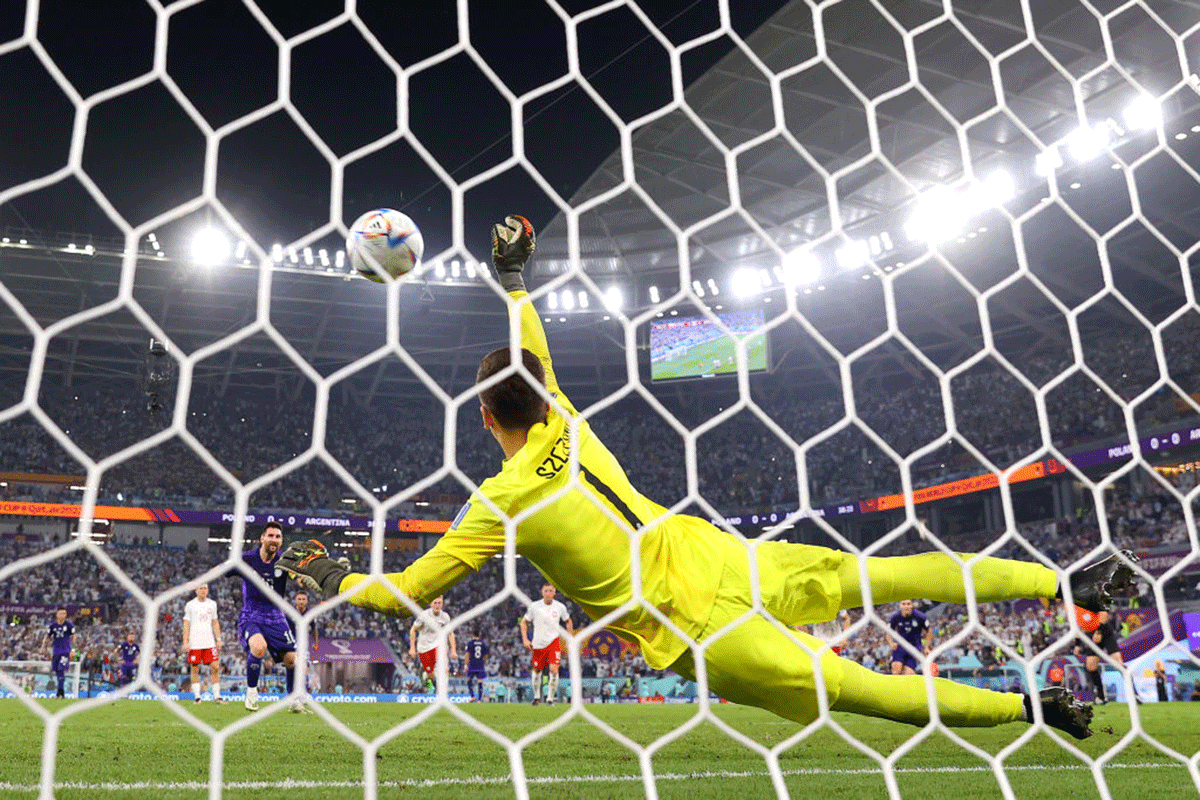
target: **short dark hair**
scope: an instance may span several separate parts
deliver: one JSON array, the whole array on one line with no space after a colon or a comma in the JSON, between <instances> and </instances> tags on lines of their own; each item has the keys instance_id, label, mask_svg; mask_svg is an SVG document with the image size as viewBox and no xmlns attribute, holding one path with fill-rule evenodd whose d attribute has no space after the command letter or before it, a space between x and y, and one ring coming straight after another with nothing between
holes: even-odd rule
<instances>
[{"instance_id":1,"label":"short dark hair","mask_svg":"<svg viewBox=\"0 0 1200 800\"><path fill-rule=\"evenodd\" d=\"M479 393L480 401L492 414L500 426L507 430L527 430L534 424L546 421L545 399L522 373L514 373ZM512 362L510 348L504 347L491 352L483 358L478 369L476 383L480 383L509 367ZM528 349L521 349L522 365L538 382L541 387L545 387L545 373L540 359Z\"/></svg>"},{"instance_id":2,"label":"short dark hair","mask_svg":"<svg viewBox=\"0 0 1200 800\"><path fill-rule=\"evenodd\" d=\"M264 525L263 530L264 534L268 530L274 528L279 530L282 535L283 530L282 525L275 521L270 521Z\"/></svg>"}]
</instances>

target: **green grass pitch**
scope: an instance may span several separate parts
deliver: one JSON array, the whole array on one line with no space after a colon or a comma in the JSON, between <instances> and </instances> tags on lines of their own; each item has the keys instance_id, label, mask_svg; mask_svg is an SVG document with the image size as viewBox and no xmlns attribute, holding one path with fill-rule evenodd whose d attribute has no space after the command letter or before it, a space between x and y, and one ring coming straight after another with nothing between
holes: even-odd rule
<instances>
[{"instance_id":1,"label":"green grass pitch","mask_svg":"<svg viewBox=\"0 0 1200 800\"><path fill-rule=\"evenodd\" d=\"M728 357L734 355L735 349L732 342L727 338L722 337L690 348L686 354L652 365L653 379L657 380L696 376L713 372L713 359L719 359L721 364L714 374L723 374L736 372L736 357L733 363L727 363ZM752 370L766 369L766 336L757 334L746 341L748 367Z\"/></svg>"},{"instance_id":2,"label":"green grass pitch","mask_svg":"<svg viewBox=\"0 0 1200 800\"><path fill-rule=\"evenodd\" d=\"M63 718L58 738L55 797L65 799L208 798L210 740L157 701L116 701ZM275 796L296 800L362 797L363 753L317 715L293 715L285 711L268 716L259 711L253 724L228 736L224 753L224 798ZM375 760L380 798L513 798L508 752L442 708L416 727L383 743ZM531 798L630 798L643 796L638 756L577 715L529 744L521 751ZM772 797L774 793L764 758L705 720L656 752L653 763L659 797L693 800ZM1139 735L1124 741L1131 728L1128 707L1116 704L1096 709L1096 736L1077 745L1092 759L1110 753L1102 773L1113 798L1195 798L1198 792L1187 769ZM889 792L878 764L825 726L779 756L785 784L794 798L885 798ZM903 798L1002 798L989 764L935 730L896 760L896 784ZM1043 732L1006 759L1006 773L1017 798L1055 800L1101 796L1088 765ZM34 798L41 775L43 722L17 700L0 700L0 798ZM698 706L587 705L586 709L633 741L645 745L690 721ZM1147 736L1190 758L1200 749L1200 702L1146 705L1140 711ZM569 707L482 704L459 707L503 736L514 741L570 713ZM370 741L428 708L414 705L326 705L330 714ZM752 708L716 705L715 715L748 738L769 748L797 733L801 727ZM884 721L833 714L846 731L886 757L920 733L918 729ZM996 754L1029 729L1021 723L998 728L957 731L964 739L987 753ZM218 731L249 716L240 704L177 707ZM72 701L41 701L51 713L67 709Z\"/></svg>"}]
</instances>

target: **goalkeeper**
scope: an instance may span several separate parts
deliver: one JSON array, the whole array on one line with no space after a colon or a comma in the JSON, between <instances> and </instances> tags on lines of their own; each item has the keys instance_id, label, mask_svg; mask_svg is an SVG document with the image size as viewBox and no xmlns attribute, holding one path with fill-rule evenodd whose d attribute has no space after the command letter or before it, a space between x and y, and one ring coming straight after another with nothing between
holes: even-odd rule
<instances>
[{"instance_id":1,"label":"goalkeeper","mask_svg":"<svg viewBox=\"0 0 1200 800\"><path fill-rule=\"evenodd\" d=\"M493 229L493 261L501 286L508 292L512 324L520 339L521 367L498 379L511 366L508 346L485 355L478 371L482 422L505 453L501 471L482 483L437 545L406 569L384 579L421 607L505 550L507 519L530 512L515 526L515 548L588 615L639 646L648 664L695 679L702 656L709 689L727 700L760 707L804 724L820 716L817 682L823 683L830 709L924 725L930 717L923 676L884 676L837 656L811 635L784 631L761 615L752 615L718 637L714 634L752 610L753 596L750 558L754 557L763 608L785 626L833 621L839 610L864 604L857 556L801 543L767 542L752 548L702 519L670 512L635 490L615 458L562 393L554 373L543 328L523 284L521 270L535 248L534 230L524 217L513 216ZM1084 739L1092 712L1059 687L1045 690L1040 696L992 692L937 678L934 682L940 719L949 726L989 726L1034 719L1033 704L1040 703L1046 723ZM963 569L948 555L933 553L907 557L865 559L874 604L919 596L952 603L965 603ZM345 591L351 603L399 618L412 612L380 583L359 587L370 578L332 561L319 541L293 543L277 563L329 597ZM1038 564L984 557L971 567L977 602L1060 596L1056 571ZM1071 586L1074 603L1097 610L1105 606L1114 590L1131 579L1132 569L1115 555L1074 575ZM690 649L689 640L706 645L703 651Z\"/></svg>"}]
</instances>

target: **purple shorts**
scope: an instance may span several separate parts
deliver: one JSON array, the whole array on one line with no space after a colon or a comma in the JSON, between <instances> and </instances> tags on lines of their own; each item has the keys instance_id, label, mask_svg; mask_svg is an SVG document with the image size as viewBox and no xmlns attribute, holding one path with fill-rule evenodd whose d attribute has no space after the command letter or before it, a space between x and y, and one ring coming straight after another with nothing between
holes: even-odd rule
<instances>
[{"instance_id":1,"label":"purple shorts","mask_svg":"<svg viewBox=\"0 0 1200 800\"><path fill-rule=\"evenodd\" d=\"M239 620L239 640L247 654L250 652L249 639L256 634L261 634L265 639L269 653L276 662L280 662L286 653L295 651L295 637L289 625L285 622L276 623Z\"/></svg>"},{"instance_id":2,"label":"purple shorts","mask_svg":"<svg viewBox=\"0 0 1200 800\"><path fill-rule=\"evenodd\" d=\"M69 668L69 653L53 653L51 660L51 668L53 672L59 673L66 672Z\"/></svg>"},{"instance_id":3,"label":"purple shorts","mask_svg":"<svg viewBox=\"0 0 1200 800\"><path fill-rule=\"evenodd\" d=\"M466 677L469 679L473 678L482 679L486 679L487 675L485 668L473 668L467 670Z\"/></svg>"},{"instance_id":4,"label":"purple shorts","mask_svg":"<svg viewBox=\"0 0 1200 800\"><path fill-rule=\"evenodd\" d=\"M890 662L893 663L899 662L903 665L909 667L915 671L919 671L919 663L918 659L905 649L898 647L892 651Z\"/></svg>"}]
</instances>

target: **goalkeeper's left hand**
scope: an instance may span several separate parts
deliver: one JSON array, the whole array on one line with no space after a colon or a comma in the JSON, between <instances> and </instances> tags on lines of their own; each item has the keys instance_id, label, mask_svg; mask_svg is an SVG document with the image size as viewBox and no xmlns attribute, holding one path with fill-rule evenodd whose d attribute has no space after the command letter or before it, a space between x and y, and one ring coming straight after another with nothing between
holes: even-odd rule
<instances>
[{"instance_id":1,"label":"goalkeeper's left hand","mask_svg":"<svg viewBox=\"0 0 1200 800\"><path fill-rule=\"evenodd\" d=\"M339 593L341 581L349 574L349 569L341 563L331 558L325 546L318 540L312 539L293 543L286 548L276 562L276 566L289 574L310 589L318 591L327 599Z\"/></svg>"},{"instance_id":2,"label":"goalkeeper's left hand","mask_svg":"<svg viewBox=\"0 0 1200 800\"><path fill-rule=\"evenodd\" d=\"M505 222L494 224L492 232L492 261L496 271L498 281L506 292L523 291L525 287L521 274L522 269L536 248L536 236L533 226L525 217L518 215L506 216Z\"/></svg>"}]
</instances>

